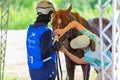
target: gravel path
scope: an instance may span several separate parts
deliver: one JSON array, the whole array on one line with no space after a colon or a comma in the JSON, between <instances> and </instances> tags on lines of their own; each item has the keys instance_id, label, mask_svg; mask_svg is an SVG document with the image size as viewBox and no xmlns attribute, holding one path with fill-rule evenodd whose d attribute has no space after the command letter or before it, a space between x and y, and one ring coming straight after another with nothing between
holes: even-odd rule
<instances>
[{"instance_id":1,"label":"gravel path","mask_svg":"<svg viewBox=\"0 0 120 80\"><path fill-rule=\"evenodd\" d=\"M18 31L14 30L9 30L7 36L7 42L6 53L5 68L5 73L12 73L16 75L16 77L27 77L28 80L29 80L29 76L28 71L27 62L26 62L27 60L26 55L25 42L26 34L26 30L16 30Z\"/></svg>"}]
</instances>

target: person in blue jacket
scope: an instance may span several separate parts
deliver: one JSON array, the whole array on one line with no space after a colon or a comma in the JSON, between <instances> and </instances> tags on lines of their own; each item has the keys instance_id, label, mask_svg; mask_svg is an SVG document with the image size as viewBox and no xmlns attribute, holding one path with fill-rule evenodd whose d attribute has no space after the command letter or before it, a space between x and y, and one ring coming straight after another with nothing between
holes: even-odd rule
<instances>
[{"instance_id":1,"label":"person in blue jacket","mask_svg":"<svg viewBox=\"0 0 120 80\"><path fill-rule=\"evenodd\" d=\"M35 24L30 24L29 28L28 26L27 34L26 43L27 51L27 55L29 71L30 76L31 80L55 80L56 74L56 62L55 51L59 48L56 45L59 43L55 42L53 46L53 39L52 41L53 33L52 31L49 27L48 29L48 24L51 20L51 16L54 11L54 7L53 3L50 2L45 0L42 0L42 1L38 3L36 8L37 14L38 15L35 22L33 23Z\"/></svg>"}]
</instances>

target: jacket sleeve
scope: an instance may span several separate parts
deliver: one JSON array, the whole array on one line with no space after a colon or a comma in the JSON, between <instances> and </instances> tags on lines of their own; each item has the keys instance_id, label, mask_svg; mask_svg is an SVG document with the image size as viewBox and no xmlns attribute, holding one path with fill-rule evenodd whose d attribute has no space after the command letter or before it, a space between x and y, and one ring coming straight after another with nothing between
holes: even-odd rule
<instances>
[{"instance_id":1,"label":"jacket sleeve","mask_svg":"<svg viewBox=\"0 0 120 80\"><path fill-rule=\"evenodd\" d=\"M54 50L53 46L50 46L51 35L51 31L46 31L42 36L40 40L41 42L40 48L42 55L42 59L44 59L50 56L50 53L54 51Z\"/></svg>"}]
</instances>

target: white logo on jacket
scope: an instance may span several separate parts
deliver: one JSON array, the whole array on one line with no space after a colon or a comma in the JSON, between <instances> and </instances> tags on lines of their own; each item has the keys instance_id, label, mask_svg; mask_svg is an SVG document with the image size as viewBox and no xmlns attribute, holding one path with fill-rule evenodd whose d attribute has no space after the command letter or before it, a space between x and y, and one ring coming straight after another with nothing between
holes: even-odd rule
<instances>
[{"instance_id":1,"label":"white logo on jacket","mask_svg":"<svg viewBox=\"0 0 120 80\"><path fill-rule=\"evenodd\" d=\"M33 32L31 32L31 34L28 38L28 47L32 48L36 48L34 47L35 41L35 33Z\"/></svg>"}]
</instances>

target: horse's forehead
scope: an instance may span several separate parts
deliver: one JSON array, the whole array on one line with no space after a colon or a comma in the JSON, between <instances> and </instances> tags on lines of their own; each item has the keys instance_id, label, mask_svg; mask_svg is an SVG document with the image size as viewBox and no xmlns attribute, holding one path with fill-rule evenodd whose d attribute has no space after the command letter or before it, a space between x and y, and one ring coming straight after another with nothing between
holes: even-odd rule
<instances>
[{"instance_id":1,"label":"horse's forehead","mask_svg":"<svg viewBox=\"0 0 120 80\"><path fill-rule=\"evenodd\" d=\"M60 11L56 11L55 15L58 16L58 17L66 14L66 11L62 10L58 10Z\"/></svg>"},{"instance_id":2,"label":"horse's forehead","mask_svg":"<svg viewBox=\"0 0 120 80\"><path fill-rule=\"evenodd\" d=\"M60 11L56 11L53 16L53 21L52 22L54 26L54 28L63 28L67 23L68 25L68 23L70 19L70 18L67 12L63 10L58 10Z\"/></svg>"},{"instance_id":3,"label":"horse's forehead","mask_svg":"<svg viewBox=\"0 0 120 80\"><path fill-rule=\"evenodd\" d=\"M65 17L65 14L64 16L62 12L57 12L54 16L53 18L57 21L61 21L62 17Z\"/></svg>"},{"instance_id":4,"label":"horse's forehead","mask_svg":"<svg viewBox=\"0 0 120 80\"><path fill-rule=\"evenodd\" d=\"M67 11L63 10L60 10L56 11L56 13L65 13Z\"/></svg>"}]
</instances>

